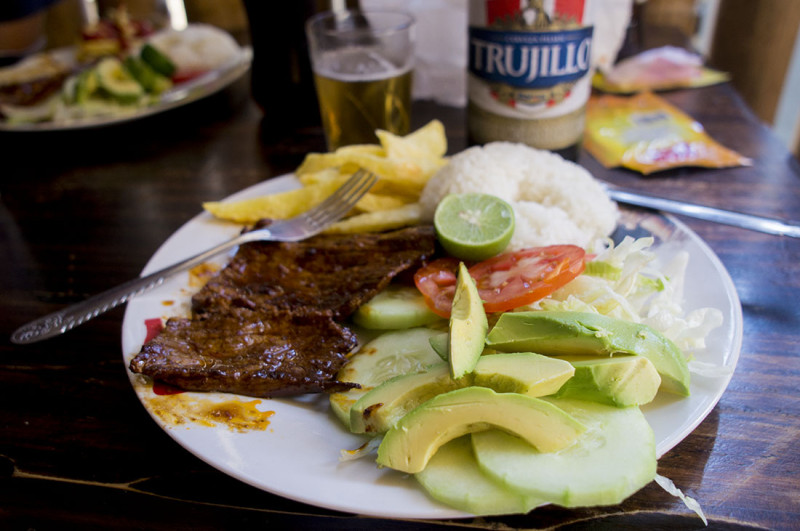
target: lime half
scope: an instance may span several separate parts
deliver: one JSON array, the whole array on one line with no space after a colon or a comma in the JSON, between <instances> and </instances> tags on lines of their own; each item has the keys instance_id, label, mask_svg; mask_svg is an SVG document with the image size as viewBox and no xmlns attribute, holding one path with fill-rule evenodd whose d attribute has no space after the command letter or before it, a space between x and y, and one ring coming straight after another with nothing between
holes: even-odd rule
<instances>
[{"instance_id":1,"label":"lime half","mask_svg":"<svg viewBox=\"0 0 800 531\"><path fill-rule=\"evenodd\" d=\"M495 196L479 193L449 194L439 204L435 212L434 223L438 238L445 250L456 258L471 261L481 261L496 255L506 248L514 232L514 213L512 207L505 201Z\"/></svg>"}]
</instances>

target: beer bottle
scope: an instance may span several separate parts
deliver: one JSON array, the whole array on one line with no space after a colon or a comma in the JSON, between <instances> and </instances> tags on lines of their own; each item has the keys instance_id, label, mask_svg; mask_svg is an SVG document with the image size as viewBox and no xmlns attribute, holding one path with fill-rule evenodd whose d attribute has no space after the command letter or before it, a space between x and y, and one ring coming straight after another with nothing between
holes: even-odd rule
<instances>
[{"instance_id":1,"label":"beer bottle","mask_svg":"<svg viewBox=\"0 0 800 531\"><path fill-rule=\"evenodd\" d=\"M586 103L591 91L591 52L593 27L585 22L584 0L469 0L468 131L471 142L481 144L494 141L522 142L536 148L554 151L571 160L576 160L584 128Z\"/></svg>"}]
</instances>

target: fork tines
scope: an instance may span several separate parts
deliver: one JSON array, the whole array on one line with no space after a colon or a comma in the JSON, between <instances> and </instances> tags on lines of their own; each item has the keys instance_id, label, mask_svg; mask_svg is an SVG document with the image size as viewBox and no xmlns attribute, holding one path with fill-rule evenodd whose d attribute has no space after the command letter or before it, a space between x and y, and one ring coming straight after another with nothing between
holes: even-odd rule
<instances>
[{"instance_id":1,"label":"fork tines","mask_svg":"<svg viewBox=\"0 0 800 531\"><path fill-rule=\"evenodd\" d=\"M317 206L304 214L312 224L322 227L337 220L347 213L368 191L377 180L377 175L362 169L355 173L338 189L325 200Z\"/></svg>"}]
</instances>

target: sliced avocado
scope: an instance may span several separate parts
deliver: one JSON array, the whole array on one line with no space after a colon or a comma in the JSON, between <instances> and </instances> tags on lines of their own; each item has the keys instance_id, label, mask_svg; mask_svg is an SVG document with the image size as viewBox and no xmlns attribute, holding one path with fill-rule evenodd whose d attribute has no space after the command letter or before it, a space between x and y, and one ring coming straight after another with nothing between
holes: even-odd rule
<instances>
[{"instance_id":1,"label":"sliced avocado","mask_svg":"<svg viewBox=\"0 0 800 531\"><path fill-rule=\"evenodd\" d=\"M520 494L494 480L480 470L473 454L470 436L466 435L443 445L430 460L424 470L415 474L415 478L431 497L457 509L479 516L506 514L524 514L545 502L539 498Z\"/></svg>"},{"instance_id":2,"label":"sliced avocado","mask_svg":"<svg viewBox=\"0 0 800 531\"><path fill-rule=\"evenodd\" d=\"M149 43L147 43L142 46L140 53L140 58L156 72L170 79L175 73L177 68L173 61L165 54Z\"/></svg>"},{"instance_id":3,"label":"sliced avocado","mask_svg":"<svg viewBox=\"0 0 800 531\"><path fill-rule=\"evenodd\" d=\"M472 434L473 451L481 471L523 496L533 496L566 507L617 505L655 478L657 466L654 434L639 407L618 408L587 401L559 399L541 399L555 405L588 428L572 445L551 453L541 452L520 438L495 430Z\"/></svg>"},{"instance_id":4,"label":"sliced avocado","mask_svg":"<svg viewBox=\"0 0 800 531\"><path fill-rule=\"evenodd\" d=\"M430 310L425 303L422 294L414 287L399 285L390 285L358 309L353 316L353 321L360 326L370 329L387 330L396 330L424 326L443 319Z\"/></svg>"},{"instance_id":5,"label":"sliced avocado","mask_svg":"<svg viewBox=\"0 0 800 531\"><path fill-rule=\"evenodd\" d=\"M565 382L569 381L575 372L573 365L563 360L533 353L501 353L501 354L482 355L473 372L473 383L477 386L487 387L499 392L512 392L536 397L549 395L558 391Z\"/></svg>"},{"instance_id":6,"label":"sliced avocado","mask_svg":"<svg viewBox=\"0 0 800 531\"><path fill-rule=\"evenodd\" d=\"M638 406L651 402L657 394L661 379L655 367L649 359L639 356L625 356L585 361L571 362L575 369L575 374L553 396L557 398L572 398L597 402L618 407Z\"/></svg>"},{"instance_id":7,"label":"sliced avocado","mask_svg":"<svg viewBox=\"0 0 800 531\"><path fill-rule=\"evenodd\" d=\"M488 322L481 298L476 286L465 265L462 261L459 266L454 299L452 305L449 330L448 355L451 371L451 376L455 379L460 378L472 371L483 351L488 327Z\"/></svg>"},{"instance_id":8,"label":"sliced avocado","mask_svg":"<svg viewBox=\"0 0 800 531\"><path fill-rule=\"evenodd\" d=\"M144 89L127 71L120 60L112 57L106 57L99 62L95 68L99 88L117 102L123 104L133 104L138 102L144 93Z\"/></svg>"},{"instance_id":9,"label":"sliced avocado","mask_svg":"<svg viewBox=\"0 0 800 531\"><path fill-rule=\"evenodd\" d=\"M689 395L690 377L687 361L680 349L670 340L655 330L643 324L630 322L592 313L557 311L505 312L488 335L486 342L489 347L504 351L532 351L548 355L586 355L610 356L618 354L638 355L648 358L653 364L661 377L661 389L685 396Z\"/></svg>"},{"instance_id":10,"label":"sliced avocado","mask_svg":"<svg viewBox=\"0 0 800 531\"><path fill-rule=\"evenodd\" d=\"M422 372L427 366L442 361L429 345L429 337L441 332L424 328L409 329L384 333L363 346L338 373L337 380L358 383L363 387L344 392L332 393L329 398L332 411L349 429L350 416L349 409L369 390L398 375Z\"/></svg>"},{"instance_id":11,"label":"sliced avocado","mask_svg":"<svg viewBox=\"0 0 800 531\"><path fill-rule=\"evenodd\" d=\"M466 434L495 427L517 435L542 452L555 452L571 444L585 429L582 424L557 407L540 399L514 393L496 393L490 389L479 387L468 387L439 395L424 403L405 416L386 434L378 449L377 464L408 473L420 472L440 447L451 440Z\"/></svg>"},{"instance_id":12,"label":"sliced avocado","mask_svg":"<svg viewBox=\"0 0 800 531\"><path fill-rule=\"evenodd\" d=\"M350 409L350 430L357 433L384 433L397 423L405 414L424 402L440 394L472 385L487 387L499 392L515 392L532 396L545 396L553 393L575 373L572 365L565 361L531 353L481 355L473 372L457 380L452 379L447 362L432 365L422 372L395 377L376 387L361 397Z\"/></svg>"},{"instance_id":13,"label":"sliced avocado","mask_svg":"<svg viewBox=\"0 0 800 531\"><path fill-rule=\"evenodd\" d=\"M444 361L448 361L448 353L449 333L445 332L438 334L430 337L429 341L431 346L434 350Z\"/></svg>"},{"instance_id":14,"label":"sliced avocado","mask_svg":"<svg viewBox=\"0 0 800 531\"><path fill-rule=\"evenodd\" d=\"M471 382L467 377L456 380L451 378L449 364L442 362L431 366L423 372L398 376L385 382L368 392L350 408L350 430L356 433L384 433L394 425L407 413L422 403L440 394L469 386Z\"/></svg>"}]
</instances>

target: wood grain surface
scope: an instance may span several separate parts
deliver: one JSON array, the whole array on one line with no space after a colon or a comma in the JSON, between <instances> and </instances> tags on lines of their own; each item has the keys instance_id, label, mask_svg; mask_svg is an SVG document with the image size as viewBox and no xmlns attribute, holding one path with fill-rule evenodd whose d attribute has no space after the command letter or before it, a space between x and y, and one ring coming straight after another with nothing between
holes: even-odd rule
<instances>
[{"instance_id":1,"label":"wood grain surface","mask_svg":"<svg viewBox=\"0 0 800 531\"><path fill-rule=\"evenodd\" d=\"M80 131L0 134L0 246L0 529L213 529L228 528L355 529L526 528L569 529L702 529L704 524L678 501L652 483L619 506L571 510L548 506L520 516L433 522L392 521L338 513L286 500L228 478L181 448L152 421L133 393L121 356L120 337L123 309L116 309L60 337L28 346L11 345L9 335L21 324L137 276L149 258L172 233L201 210L201 201L219 199L243 188L293 170L307 152L325 149L320 128L292 130L289 124L265 123L251 99L245 78L215 96L168 113L119 126ZM800 241L684 219L716 252L732 276L743 306L744 338L738 367L721 401L697 429L659 461L659 471L700 502L714 529L796 529L800 518L800 340ZM800 167L728 85L667 93L664 97L699 120L717 141L753 159L753 167L718 170L686 168L643 177L633 172L604 169L586 152L578 161L602 179L655 194L757 214L800 219ZM413 112L416 127L435 117L446 123L450 154L467 147L463 110L418 101Z\"/></svg>"}]
</instances>

